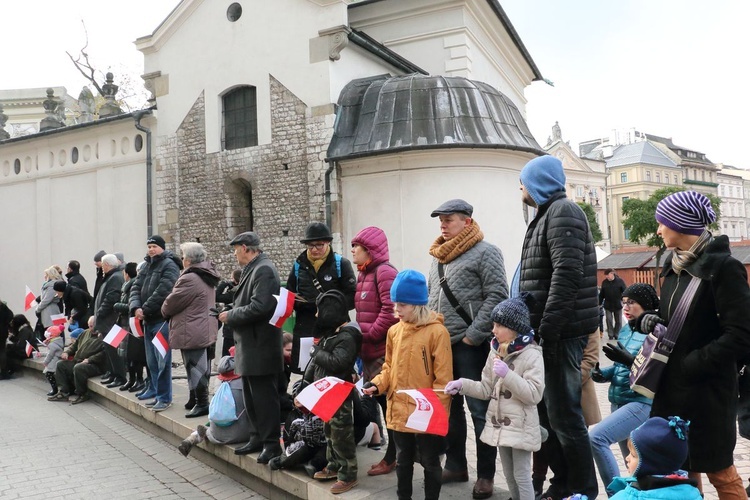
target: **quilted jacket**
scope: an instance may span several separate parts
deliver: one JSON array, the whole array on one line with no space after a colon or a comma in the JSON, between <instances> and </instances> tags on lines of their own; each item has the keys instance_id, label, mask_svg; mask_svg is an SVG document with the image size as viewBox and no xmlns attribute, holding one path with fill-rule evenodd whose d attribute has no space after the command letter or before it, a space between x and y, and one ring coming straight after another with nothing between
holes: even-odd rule
<instances>
[{"instance_id":1,"label":"quilted jacket","mask_svg":"<svg viewBox=\"0 0 750 500\"><path fill-rule=\"evenodd\" d=\"M530 311L531 326L542 340L547 342L587 336L597 330L599 321L596 275L596 253L587 219L583 211L562 192L552 196L549 201L540 207L536 216L527 228L522 251L520 279L520 291L530 291L537 303Z\"/></svg>"},{"instance_id":2,"label":"quilted jacket","mask_svg":"<svg viewBox=\"0 0 750 500\"><path fill-rule=\"evenodd\" d=\"M541 347L533 343L528 345L519 351L508 354L505 359L510 369L504 378L500 378L493 373L493 362L500 355L496 349L496 342L492 342L492 346L483 370L481 382L463 378L460 394L483 400L491 400L488 407L485 426L480 438L485 443L491 446L502 446L531 451L536 451L540 449L542 441L537 404L541 401L544 390L544 366Z\"/></svg>"},{"instance_id":3,"label":"quilted jacket","mask_svg":"<svg viewBox=\"0 0 750 500\"><path fill-rule=\"evenodd\" d=\"M475 346L490 337L492 328L491 311L496 305L509 297L503 257L499 248L484 241L480 241L456 259L444 265L445 277L452 293L473 320L471 325L467 325L454 309L445 295L439 281L437 260L433 259L429 273L429 298L428 307L442 314L445 319L445 326L451 334L451 343L459 342L465 335Z\"/></svg>"},{"instance_id":4,"label":"quilted jacket","mask_svg":"<svg viewBox=\"0 0 750 500\"><path fill-rule=\"evenodd\" d=\"M366 248L370 256L371 260L359 274L357 280L355 298L356 320L362 331L363 338L360 356L365 361L375 360L385 355L386 336L389 328L398 321L393 312L393 304L390 298L390 288L398 272L389 262L389 252L387 239L385 233L380 229L375 227L363 228L352 241L352 244L358 244Z\"/></svg>"},{"instance_id":5,"label":"quilted jacket","mask_svg":"<svg viewBox=\"0 0 750 500\"><path fill-rule=\"evenodd\" d=\"M601 369L602 374L605 379L611 382L608 393L610 403L621 406L631 402L639 402L650 405L653 400L633 391L630 387L630 368L620 363L614 363L613 365ZM628 323L622 327L619 333L618 340L632 355L637 355L647 335L635 331Z\"/></svg>"},{"instance_id":6,"label":"quilted jacket","mask_svg":"<svg viewBox=\"0 0 750 500\"><path fill-rule=\"evenodd\" d=\"M448 333L443 325L443 317L439 314L427 325L417 326L411 323L399 322L390 328L387 336L386 357L381 373L373 378L372 382L378 389L379 394L387 394L387 411L386 420L387 428L401 432L416 433L420 432L405 426L409 417L416 408L416 402L409 395L396 392L401 389L417 389L424 388L443 389L446 383L452 379L453 370L451 349ZM443 392L437 394L447 413L449 413L451 397Z\"/></svg>"}]
</instances>

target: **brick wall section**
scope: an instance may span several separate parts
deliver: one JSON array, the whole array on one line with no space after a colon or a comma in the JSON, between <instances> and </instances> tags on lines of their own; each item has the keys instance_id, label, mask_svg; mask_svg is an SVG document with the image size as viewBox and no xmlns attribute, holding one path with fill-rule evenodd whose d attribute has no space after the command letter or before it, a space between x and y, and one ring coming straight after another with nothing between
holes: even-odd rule
<instances>
[{"instance_id":1,"label":"brick wall section","mask_svg":"<svg viewBox=\"0 0 750 500\"><path fill-rule=\"evenodd\" d=\"M248 229L247 187L252 187L254 230L260 235L265 252L275 261L284 282L296 256L303 248L299 241L308 222L312 220L325 220L324 175L328 165L323 160L333 132L334 115L315 113L278 81L270 76L272 139L270 144L209 154L205 151L205 108L203 94L197 99L175 135L161 139L155 164L158 231L168 243L168 248L177 251L180 243L199 239L224 277L228 277L237 266L227 242L237 233Z\"/></svg>"}]
</instances>

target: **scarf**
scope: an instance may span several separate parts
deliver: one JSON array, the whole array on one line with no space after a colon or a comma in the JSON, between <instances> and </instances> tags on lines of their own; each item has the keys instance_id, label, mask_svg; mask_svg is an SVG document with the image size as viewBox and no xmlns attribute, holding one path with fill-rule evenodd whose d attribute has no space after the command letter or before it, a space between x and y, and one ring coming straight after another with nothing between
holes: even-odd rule
<instances>
[{"instance_id":1,"label":"scarf","mask_svg":"<svg viewBox=\"0 0 750 500\"><path fill-rule=\"evenodd\" d=\"M367 266L368 266L372 263L372 259L369 259L363 264L356 265L359 272L364 272L367 270Z\"/></svg>"},{"instance_id":2,"label":"scarf","mask_svg":"<svg viewBox=\"0 0 750 500\"><path fill-rule=\"evenodd\" d=\"M476 221L472 220L471 224L463 229L457 236L447 241L441 235L434 241L430 248L429 253L441 263L446 264L459 257L478 243L483 240L484 236Z\"/></svg>"},{"instance_id":3,"label":"scarf","mask_svg":"<svg viewBox=\"0 0 750 500\"><path fill-rule=\"evenodd\" d=\"M317 260L313 260L311 253L308 249L307 253L306 257L313 267L316 273L317 273L329 255L332 250L329 245L325 253L321 258Z\"/></svg>"},{"instance_id":4,"label":"scarf","mask_svg":"<svg viewBox=\"0 0 750 500\"><path fill-rule=\"evenodd\" d=\"M492 346L499 354L501 358L505 358L509 354L520 351L527 346L533 343L534 339L534 335L533 331L526 335L518 335L512 342L501 344L494 337L491 342Z\"/></svg>"},{"instance_id":5,"label":"scarf","mask_svg":"<svg viewBox=\"0 0 750 500\"><path fill-rule=\"evenodd\" d=\"M703 232L689 250L684 250L674 249L672 257L672 269L679 275L682 271L696 260L705 249L708 244L712 239L712 235L708 230L704 230Z\"/></svg>"}]
</instances>

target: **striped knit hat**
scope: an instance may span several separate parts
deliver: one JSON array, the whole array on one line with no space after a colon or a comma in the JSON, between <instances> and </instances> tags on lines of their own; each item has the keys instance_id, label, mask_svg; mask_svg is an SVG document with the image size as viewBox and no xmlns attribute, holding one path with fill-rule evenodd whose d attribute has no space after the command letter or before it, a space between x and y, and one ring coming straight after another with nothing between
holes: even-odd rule
<instances>
[{"instance_id":1,"label":"striped knit hat","mask_svg":"<svg viewBox=\"0 0 750 500\"><path fill-rule=\"evenodd\" d=\"M655 215L657 221L675 231L684 234L700 236L709 224L713 223L717 218L709 200L705 195L692 191L684 191L671 194L657 204Z\"/></svg>"}]
</instances>

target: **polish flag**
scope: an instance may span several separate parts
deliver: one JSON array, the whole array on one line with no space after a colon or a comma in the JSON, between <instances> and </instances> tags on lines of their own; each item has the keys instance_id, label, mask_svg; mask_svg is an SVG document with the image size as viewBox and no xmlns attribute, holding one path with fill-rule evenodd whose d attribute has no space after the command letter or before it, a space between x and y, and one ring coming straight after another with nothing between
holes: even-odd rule
<instances>
[{"instance_id":1,"label":"polish flag","mask_svg":"<svg viewBox=\"0 0 750 500\"><path fill-rule=\"evenodd\" d=\"M32 306L36 298L32 291L31 290L27 285L25 288L26 292L25 299L25 311L28 311Z\"/></svg>"},{"instance_id":2,"label":"polish flag","mask_svg":"<svg viewBox=\"0 0 750 500\"><path fill-rule=\"evenodd\" d=\"M134 317L131 317L129 320L130 330L132 335L138 338L142 338L144 335L142 327L141 322Z\"/></svg>"},{"instance_id":3,"label":"polish flag","mask_svg":"<svg viewBox=\"0 0 750 500\"><path fill-rule=\"evenodd\" d=\"M66 318L64 314L52 314L51 318L53 325L59 326L63 326L66 322Z\"/></svg>"},{"instance_id":4,"label":"polish flag","mask_svg":"<svg viewBox=\"0 0 750 500\"><path fill-rule=\"evenodd\" d=\"M164 359L169 349L169 345L167 341L159 330L154 337L152 343L162 356Z\"/></svg>"},{"instance_id":5,"label":"polish flag","mask_svg":"<svg viewBox=\"0 0 750 500\"><path fill-rule=\"evenodd\" d=\"M441 436L446 436L448 431L448 415L443 405L433 389L423 389L398 390L397 393L405 393L415 400L416 405L415 409L409 417L405 425L405 427L423 432L429 434L433 434Z\"/></svg>"},{"instance_id":6,"label":"polish flag","mask_svg":"<svg viewBox=\"0 0 750 500\"><path fill-rule=\"evenodd\" d=\"M292 315L294 303L296 295L285 288L280 288L280 295L272 295L277 299L278 303L274 312L273 316L270 320L269 323L279 328L281 328L285 321Z\"/></svg>"},{"instance_id":7,"label":"polish flag","mask_svg":"<svg viewBox=\"0 0 750 500\"><path fill-rule=\"evenodd\" d=\"M355 386L352 382L347 382L335 377L325 377L310 384L298 394L297 399L301 404L314 414L321 418L324 422L328 422L342 405Z\"/></svg>"},{"instance_id":8,"label":"polish flag","mask_svg":"<svg viewBox=\"0 0 750 500\"><path fill-rule=\"evenodd\" d=\"M26 342L26 346L25 350L28 358L31 358L32 354L33 350L34 352L34 347L32 346L28 340Z\"/></svg>"},{"instance_id":9,"label":"polish flag","mask_svg":"<svg viewBox=\"0 0 750 500\"><path fill-rule=\"evenodd\" d=\"M126 336L128 332L126 330L115 324L107 334L104 339L104 342L110 344L112 347L117 348Z\"/></svg>"}]
</instances>

